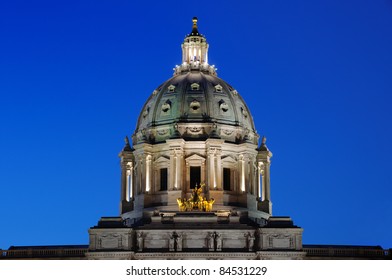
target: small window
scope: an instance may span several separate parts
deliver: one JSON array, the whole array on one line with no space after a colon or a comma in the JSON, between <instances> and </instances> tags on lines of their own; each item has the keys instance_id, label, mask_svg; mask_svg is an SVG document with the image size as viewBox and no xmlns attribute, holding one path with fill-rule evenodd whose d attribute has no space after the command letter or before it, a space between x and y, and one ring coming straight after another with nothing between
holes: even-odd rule
<instances>
[{"instance_id":1,"label":"small window","mask_svg":"<svg viewBox=\"0 0 392 280\"><path fill-rule=\"evenodd\" d=\"M170 85L168 88L168 92L172 93L175 92L175 88L177 88L173 85Z\"/></svg>"},{"instance_id":2,"label":"small window","mask_svg":"<svg viewBox=\"0 0 392 280\"><path fill-rule=\"evenodd\" d=\"M167 189L168 174L168 170L167 168L163 168L161 169L160 170L160 190L162 191L166 191Z\"/></svg>"},{"instance_id":3,"label":"small window","mask_svg":"<svg viewBox=\"0 0 392 280\"><path fill-rule=\"evenodd\" d=\"M168 113L171 108L171 102L172 101L168 100L163 104L162 105L162 110L164 113Z\"/></svg>"},{"instance_id":4,"label":"small window","mask_svg":"<svg viewBox=\"0 0 392 280\"><path fill-rule=\"evenodd\" d=\"M215 86L215 92L220 93L221 93L223 88L222 87L222 86L218 84L218 85Z\"/></svg>"},{"instance_id":5,"label":"small window","mask_svg":"<svg viewBox=\"0 0 392 280\"><path fill-rule=\"evenodd\" d=\"M194 90L199 90L200 86L198 83L194 83L192 84L191 85L191 89Z\"/></svg>"},{"instance_id":6,"label":"small window","mask_svg":"<svg viewBox=\"0 0 392 280\"><path fill-rule=\"evenodd\" d=\"M219 106L222 112L225 113L229 110L229 106L228 105L224 100L220 100L219 102Z\"/></svg>"},{"instance_id":7,"label":"small window","mask_svg":"<svg viewBox=\"0 0 392 280\"><path fill-rule=\"evenodd\" d=\"M189 104L191 105L189 105L192 110L194 111L198 111L200 108L201 107L200 102L196 101L198 100L194 100Z\"/></svg>"},{"instance_id":8,"label":"small window","mask_svg":"<svg viewBox=\"0 0 392 280\"><path fill-rule=\"evenodd\" d=\"M231 183L230 181L231 177L231 170L228 168L223 168L223 189L227 191L230 191L231 189L231 185L230 187Z\"/></svg>"}]
</instances>

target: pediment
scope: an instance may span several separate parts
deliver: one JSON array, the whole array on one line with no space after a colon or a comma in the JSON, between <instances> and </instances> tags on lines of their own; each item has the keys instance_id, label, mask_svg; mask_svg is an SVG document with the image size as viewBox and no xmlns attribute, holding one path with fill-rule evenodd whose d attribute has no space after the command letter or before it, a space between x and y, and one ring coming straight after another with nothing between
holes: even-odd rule
<instances>
[{"instance_id":1,"label":"pediment","mask_svg":"<svg viewBox=\"0 0 392 280\"><path fill-rule=\"evenodd\" d=\"M169 158L168 158L164 156L161 156L157 158L154 163L156 164L161 163L168 163L170 161Z\"/></svg>"},{"instance_id":2,"label":"pediment","mask_svg":"<svg viewBox=\"0 0 392 280\"><path fill-rule=\"evenodd\" d=\"M189 156L184 160L189 161L205 161L205 158L197 154L194 154Z\"/></svg>"},{"instance_id":3,"label":"pediment","mask_svg":"<svg viewBox=\"0 0 392 280\"><path fill-rule=\"evenodd\" d=\"M230 156L225 156L227 157L222 157L222 162L229 163L237 163L237 161Z\"/></svg>"}]
</instances>

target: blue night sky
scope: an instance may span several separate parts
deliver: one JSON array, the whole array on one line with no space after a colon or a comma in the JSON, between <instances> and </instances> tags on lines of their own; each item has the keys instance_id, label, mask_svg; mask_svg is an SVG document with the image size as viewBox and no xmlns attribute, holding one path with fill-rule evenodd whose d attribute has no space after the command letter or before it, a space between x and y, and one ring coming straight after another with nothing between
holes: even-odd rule
<instances>
[{"instance_id":1,"label":"blue night sky","mask_svg":"<svg viewBox=\"0 0 392 280\"><path fill-rule=\"evenodd\" d=\"M191 31L193 15L199 17L199 31L205 35L210 45L209 62L218 66L218 75L237 89L250 108L259 134L268 137L267 145L273 153L271 172L271 189L274 215L291 217L297 225L304 228L303 244L380 245L386 248L392 247L392 163L392 0L256 1L114 1L92 0L26 1L14 0L0 2L0 248L5 249L12 245L39 245L88 244L88 228L95 225L101 216L115 216L119 214L120 168L118 154L122 148L125 135L131 136L143 104L156 87L172 76L174 66L181 63L181 44L185 35Z\"/></svg>"}]
</instances>

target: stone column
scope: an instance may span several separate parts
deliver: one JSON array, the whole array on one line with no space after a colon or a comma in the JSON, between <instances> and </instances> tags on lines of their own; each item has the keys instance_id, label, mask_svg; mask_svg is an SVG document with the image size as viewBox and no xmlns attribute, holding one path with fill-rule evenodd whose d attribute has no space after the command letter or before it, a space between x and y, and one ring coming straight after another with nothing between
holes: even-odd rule
<instances>
[{"instance_id":1,"label":"stone column","mask_svg":"<svg viewBox=\"0 0 392 280\"><path fill-rule=\"evenodd\" d=\"M239 191L241 192L245 192L245 164L244 155L240 154L239 157L239 164L240 166L239 171L240 176L239 177L240 183L240 187Z\"/></svg>"},{"instance_id":2,"label":"stone column","mask_svg":"<svg viewBox=\"0 0 392 280\"><path fill-rule=\"evenodd\" d=\"M268 200L269 202L271 198L270 197L270 164L269 162L264 165L264 172L263 181L264 184L263 189L263 194L264 192L263 200Z\"/></svg>"},{"instance_id":3,"label":"stone column","mask_svg":"<svg viewBox=\"0 0 392 280\"><path fill-rule=\"evenodd\" d=\"M208 175L209 180L208 184L210 189L214 189L216 188L216 184L215 167L215 148L209 148L208 155L208 169L209 177Z\"/></svg>"},{"instance_id":4,"label":"stone column","mask_svg":"<svg viewBox=\"0 0 392 280\"><path fill-rule=\"evenodd\" d=\"M151 192L151 173L152 175L151 168L151 160L152 156L147 154L145 162L146 161L145 167L146 165L145 176L145 192L147 193Z\"/></svg>"},{"instance_id":5,"label":"stone column","mask_svg":"<svg viewBox=\"0 0 392 280\"><path fill-rule=\"evenodd\" d=\"M216 176L217 188L219 189L223 189L222 186L222 171L223 173L222 166L221 154L222 150L221 149L217 149L216 152L216 169L215 167L216 172Z\"/></svg>"},{"instance_id":6,"label":"stone column","mask_svg":"<svg viewBox=\"0 0 392 280\"><path fill-rule=\"evenodd\" d=\"M126 193L125 191L126 197L126 201L130 202L133 198L133 164L130 162L127 163L126 180Z\"/></svg>"},{"instance_id":7,"label":"stone column","mask_svg":"<svg viewBox=\"0 0 392 280\"><path fill-rule=\"evenodd\" d=\"M258 198L262 199L262 200L264 199L263 192L264 187L263 180L263 163L261 162L258 163L257 174L258 174L257 179L257 188L258 186L257 194Z\"/></svg>"},{"instance_id":8,"label":"stone column","mask_svg":"<svg viewBox=\"0 0 392 280\"><path fill-rule=\"evenodd\" d=\"M170 190L180 190L182 187L183 181L183 177L185 170L184 171L182 167L183 165L183 150L182 148L177 146L178 147L173 147L171 148L170 159L170 169L172 170L172 174L170 174Z\"/></svg>"},{"instance_id":9,"label":"stone column","mask_svg":"<svg viewBox=\"0 0 392 280\"><path fill-rule=\"evenodd\" d=\"M120 203L120 213L124 213L129 211L132 210L133 206L133 195L132 191L133 185L133 156L132 158L130 154L125 154L123 151L121 155L120 153L121 159L121 175L120 192L121 196Z\"/></svg>"},{"instance_id":10,"label":"stone column","mask_svg":"<svg viewBox=\"0 0 392 280\"><path fill-rule=\"evenodd\" d=\"M127 183L127 171L126 166L127 168L127 163L125 162L121 162L121 187L120 189L121 201L126 201L127 193L126 195Z\"/></svg>"},{"instance_id":11,"label":"stone column","mask_svg":"<svg viewBox=\"0 0 392 280\"><path fill-rule=\"evenodd\" d=\"M168 188L169 190L173 190L175 185L176 167L176 161L175 152L173 148L170 153L170 162L169 179L169 184Z\"/></svg>"}]
</instances>

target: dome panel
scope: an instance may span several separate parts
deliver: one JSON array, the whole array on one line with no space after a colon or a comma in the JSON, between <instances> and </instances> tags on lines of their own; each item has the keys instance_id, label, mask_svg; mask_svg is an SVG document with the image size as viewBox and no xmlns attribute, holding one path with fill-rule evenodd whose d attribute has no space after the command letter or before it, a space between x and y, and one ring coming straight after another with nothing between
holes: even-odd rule
<instances>
[{"instance_id":1,"label":"dome panel","mask_svg":"<svg viewBox=\"0 0 392 280\"><path fill-rule=\"evenodd\" d=\"M255 139L251 142L259 141L256 133L252 117L246 104L237 92L228 83L214 75L200 71L189 71L189 72L178 74L168 80L155 90L144 106L140 114L134 136L139 135L144 135L144 137L133 137L133 143L136 144L141 141L161 142L172 137L175 131L174 126L184 127L178 131L188 132L186 128L191 123L194 125L202 126L205 133L201 134L192 134L196 140L197 135L202 135L201 140L206 138L211 131L211 127L215 126L219 137L230 142L237 142L245 139ZM237 136L234 139L227 126L231 126L233 131L236 131ZM187 138L187 133L183 135L180 133L181 137ZM219 130L224 129L224 132Z\"/></svg>"}]
</instances>

